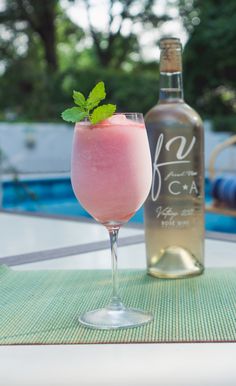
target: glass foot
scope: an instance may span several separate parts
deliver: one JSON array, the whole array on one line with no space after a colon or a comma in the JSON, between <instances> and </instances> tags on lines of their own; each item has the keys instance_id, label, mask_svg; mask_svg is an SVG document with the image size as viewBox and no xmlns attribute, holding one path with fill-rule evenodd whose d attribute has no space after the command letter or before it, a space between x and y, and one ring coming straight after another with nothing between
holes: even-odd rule
<instances>
[{"instance_id":1,"label":"glass foot","mask_svg":"<svg viewBox=\"0 0 236 386\"><path fill-rule=\"evenodd\" d=\"M85 326L90 328L99 329L107 329L105 330L114 329L137 327L152 321L154 317L149 313L141 310L129 308L112 309L112 307L106 307L108 308L99 309L87 312L79 317L79 322Z\"/></svg>"}]
</instances>

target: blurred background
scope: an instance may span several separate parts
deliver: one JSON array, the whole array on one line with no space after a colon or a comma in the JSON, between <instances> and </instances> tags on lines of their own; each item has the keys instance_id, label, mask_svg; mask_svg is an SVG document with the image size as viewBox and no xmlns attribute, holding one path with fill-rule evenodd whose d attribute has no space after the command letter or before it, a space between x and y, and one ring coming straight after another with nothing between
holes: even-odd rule
<instances>
[{"instance_id":1,"label":"blurred background","mask_svg":"<svg viewBox=\"0 0 236 386\"><path fill-rule=\"evenodd\" d=\"M2 196L4 208L10 208L16 196L22 201L27 196L31 203L31 210L40 211L38 207L33 209L40 193L29 185L29 179L39 182L39 190L46 191L42 184L56 178L68 178L70 166L70 153L73 127L62 122L60 115L65 108L72 105L72 92L74 88L87 94L97 81L103 80L107 87L107 101L117 104L119 111L139 111L145 114L158 100L159 55L158 42L163 36L175 36L180 38L184 47L184 85L186 101L199 112L204 120L206 136L206 176L208 176L209 157L215 147L236 133L236 56L235 52L236 32L236 0L46 0L0 0L0 172L4 184ZM235 173L236 163L235 147L232 146L218 157L215 167L227 173ZM62 185L61 190L66 195L70 191Z\"/></svg>"},{"instance_id":2,"label":"blurred background","mask_svg":"<svg viewBox=\"0 0 236 386\"><path fill-rule=\"evenodd\" d=\"M185 98L205 118L214 119L214 130L236 131L235 113L236 107L235 85L236 81L236 57L235 52L236 30L236 4L235 0L134 0L14 0L0 0L0 120L44 122L60 120L60 112L71 103L72 90L78 88L86 94L97 80L103 79L107 85L109 99L117 103L119 110L145 112L156 103L158 95L158 40L165 35L178 36L184 45Z\"/></svg>"}]
</instances>

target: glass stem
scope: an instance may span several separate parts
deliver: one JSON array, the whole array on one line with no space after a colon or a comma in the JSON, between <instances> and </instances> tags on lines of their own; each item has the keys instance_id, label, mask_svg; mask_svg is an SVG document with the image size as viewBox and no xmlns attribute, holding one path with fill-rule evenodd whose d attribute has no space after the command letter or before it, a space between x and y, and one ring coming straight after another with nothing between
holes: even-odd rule
<instances>
[{"instance_id":1,"label":"glass stem","mask_svg":"<svg viewBox=\"0 0 236 386\"><path fill-rule=\"evenodd\" d=\"M119 289L118 280L117 257L117 242L119 230L119 228L110 228L109 230L108 228L110 239L111 254L112 268L112 297L111 302L109 306L110 309L115 310L119 310L123 308L123 306L118 293L119 292L118 287Z\"/></svg>"}]
</instances>

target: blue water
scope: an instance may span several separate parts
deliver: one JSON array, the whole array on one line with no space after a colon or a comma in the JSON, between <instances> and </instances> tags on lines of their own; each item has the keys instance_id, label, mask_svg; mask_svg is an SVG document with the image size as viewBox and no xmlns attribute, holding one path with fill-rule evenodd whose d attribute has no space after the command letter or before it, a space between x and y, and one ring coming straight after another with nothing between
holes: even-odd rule
<instances>
[{"instance_id":1,"label":"blue water","mask_svg":"<svg viewBox=\"0 0 236 386\"><path fill-rule=\"evenodd\" d=\"M69 178L59 178L61 179L25 181L5 182L3 185L3 207L8 210L37 212L56 215L70 216L74 217L79 216L91 217L90 216L77 201L73 193ZM215 214L207 214L205 215L206 225L206 230L232 233L236 233L236 218ZM132 218L130 221L138 223L143 223L143 209L140 209ZM210 193L211 188L210 183L207 179L206 182L206 201L209 202L211 200Z\"/></svg>"}]
</instances>

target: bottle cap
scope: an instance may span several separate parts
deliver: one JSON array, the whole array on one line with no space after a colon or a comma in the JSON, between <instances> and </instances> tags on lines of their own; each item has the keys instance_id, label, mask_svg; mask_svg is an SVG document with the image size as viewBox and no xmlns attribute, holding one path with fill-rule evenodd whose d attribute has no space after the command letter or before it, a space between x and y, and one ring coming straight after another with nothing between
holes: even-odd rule
<instances>
[{"instance_id":1,"label":"bottle cap","mask_svg":"<svg viewBox=\"0 0 236 386\"><path fill-rule=\"evenodd\" d=\"M180 39L172 37L168 37L166 38L162 38L160 41L161 54L160 65L160 71L163 72L171 72L169 73L177 72L181 72L182 70L182 46L180 40Z\"/></svg>"},{"instance_id":2,"label":"bottle cap","mask_svg":"<svg viewBox=\"0 0 236 386\"><path fill-rule=\"evenodd\" d=\"M181 42L179 38L171 37L166 37L161 39L160 40L160 47L161 49L166 48L181 48Z\"/></svg>"}]
</instances>

